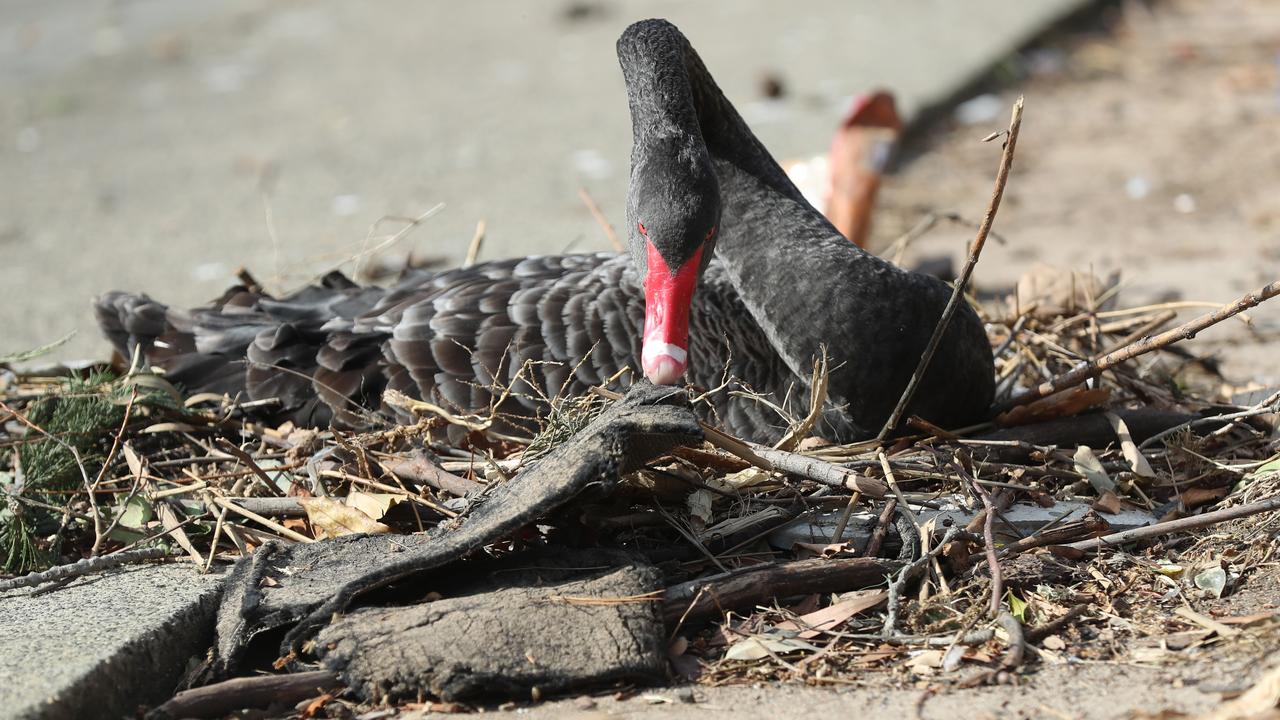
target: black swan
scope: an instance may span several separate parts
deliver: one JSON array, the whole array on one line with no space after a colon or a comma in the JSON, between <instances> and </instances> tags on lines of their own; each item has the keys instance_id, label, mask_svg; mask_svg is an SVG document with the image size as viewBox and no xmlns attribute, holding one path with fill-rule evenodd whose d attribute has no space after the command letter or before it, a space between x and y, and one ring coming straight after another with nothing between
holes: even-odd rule
<instances>
[{"instance_id":1,"label":"black swan","mask_svg":"<svg viewBox=\"0 0 1280 720\"><path fill-rule=\"evenodd\" d=\"M504 427L528 433L554 396L579 394L630 366L660 385L687 381L697 389L722 388L698 403L703 412L732 433L767 442L786 430L779 411L805 408L814 357L825 352L830 361L828 401L817 434L841 442L877 433L910 378L951 290L939 280L905 271L855 246L808 204L722 93L685 37L666 20L647 20L629 26L617 43L633 125L632 173L627 202L629 253L543 256L497 261L445 272L417 272L390 288L359 287L335 272L319 284L279 299L253 287L235 286L208 306L191 310L171 309L144 296L110 291L94 303L103 332L126 358L136 350L190 392L213 391L249 399L278 398L274 417L306 424L367 425L377 412L393 415L381 399L388 388L455 410L498 415ZM945 427L982 420L993 398L993 362L988 340L977 314L965 305L956 313L909 411Z\"/></svg>"}]
</instances>

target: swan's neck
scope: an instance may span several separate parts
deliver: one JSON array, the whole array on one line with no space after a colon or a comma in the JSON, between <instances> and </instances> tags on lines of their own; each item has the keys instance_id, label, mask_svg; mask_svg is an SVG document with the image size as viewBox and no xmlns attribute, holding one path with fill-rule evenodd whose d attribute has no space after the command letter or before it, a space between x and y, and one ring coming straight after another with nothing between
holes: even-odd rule
<instances>
[{"instance_id":1,"label":"swan's neck","mask_svg":"<svg viewBox=\"0 0 1280 720\"><path fill-rule=\"evenodd\" d=\"M799 378L808 379L813 357L825 346L840 345L847 330L847 296L839 290L858 280L859 268L872 258L848 241L804 198L724 96L689 43L674 26L664 21L648 21L631 26L617 43L627 88L635 138L633 165L654 136L684 136L705 144L718 177L721 195L721 222L716 252L748 309L782 358Z\"/></svg>"}]
</instances>

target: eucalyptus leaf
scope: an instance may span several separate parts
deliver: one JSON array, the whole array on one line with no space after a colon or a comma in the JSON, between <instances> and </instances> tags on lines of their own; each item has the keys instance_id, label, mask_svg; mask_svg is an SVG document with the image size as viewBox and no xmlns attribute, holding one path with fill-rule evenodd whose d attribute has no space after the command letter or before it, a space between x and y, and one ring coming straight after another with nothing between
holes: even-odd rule
<instances>
[{"instance_id":1,"label":"eucalyptus leaf","mask_svg":"<svg viewBox=\"0 0 1280 720\"><path fill-rule=\"evenodd\" d=\"M1012 591L1006 592L1006 598L1009 604L1011 614L1018 619L1019 622L1026 623L1025 613L1028 606L1026 602L1017 596Z\"/></svg>"},{"instance_id":2,"label":"eucalyptus leaf","mask_svg":"<svg viewBox=\"0 0 1280 720\"><path fill-rule=\"evenodd\" d=\"M1099 495L1109 492L1114 492L1117 487L1103 467L1101 463L1090 447L1086 445L1082 445L1077 448L1073 458L1076 471L1085 477Z\"/></svg>"},{"instance_id":3,"label":"eucalyptus leaf","mask_svg":"<svg viewBox=\"0 0 1280 720\"><path fill-rule=\"evenodd\" d=\"M116 511L119 516L119 526L129 528L142 528L155 517L155 510L151 501L141 496L135 496L121 507L117 507Z\"/></svg>"}]
</instances>

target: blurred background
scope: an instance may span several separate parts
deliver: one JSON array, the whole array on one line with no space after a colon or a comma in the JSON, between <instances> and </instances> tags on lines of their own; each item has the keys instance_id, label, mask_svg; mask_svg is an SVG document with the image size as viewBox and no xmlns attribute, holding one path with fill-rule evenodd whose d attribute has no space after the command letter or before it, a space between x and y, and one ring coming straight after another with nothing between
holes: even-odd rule
<instances>
[{"instance_id":1,"label":"blurred background","mask_svg":"<svg viewBox=\"0 0 1280 720\"><path fill-rule=\"evenodd\" d=\"M1028 106L1015 172L996 229L1005 243L990 246L975 276L979 290L1011 288L1038 261L1107 276L1120 269L1126 301L1185 300L1226 301L1280 274L1280 4L1263 0L1092 2L1084 0L945 0L679 3L658 0L446 1L233 0L199 3L165 0L2 0L0 19L0 242L6 302L0 304L0 356L78 333L49 359L103 358L107 352L87 311L90 298L107 289L143 290L173 305L194 305L216 295L246 266L268 289L289 290L336 266L370 279L407 261L457 263L483 220L480 260L524 254L610 249L607 234L582 197L584 190L608 222L621 226L631 136L613 43L626 24L646 16L667 16L684 30L732 101L777 158L803 161L825 152L852 97L875 87L891 90L909 131L883 187L869 243L881 252L909 233L902 261L961 256L989 196L1000 144L977 142L1005 125L1013 98L1025 92ZM1214 329L1214 341L1251 347L1234 356L1243 373L1268 371L1278 312L1263 307L1252 328Z\"/></svg>"}]
</instances>

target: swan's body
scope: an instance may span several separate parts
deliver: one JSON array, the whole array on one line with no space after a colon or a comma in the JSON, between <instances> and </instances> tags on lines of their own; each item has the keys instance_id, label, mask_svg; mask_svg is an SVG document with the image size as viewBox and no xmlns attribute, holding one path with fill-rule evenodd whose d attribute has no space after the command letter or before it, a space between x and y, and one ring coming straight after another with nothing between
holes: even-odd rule
<instances>
[{"instance_id":1,"label":"swan's body","mask_svg":"<svg viewBox=\"0 0 1280 720\"><path fill-rule=\"evenodd\" d=\"M488 410L496 387L514 387L501 412L526 429L551 395L580 393L628 366L664 383L680 378L707 389L730 377L791 408L804 407L813 358L824 350L832 360L828 410L819 434L843 441L876 432L902 392L951 291L937 279L908 273L852 245L806 202L728 103L680 32L664 21L646 21L629 27L617 44L632 112L635 146L628 210L631 257L611 255L548 256L486 263L462 270L416 274L391 289L359 288L338 277L282 301L238 287L208 308L174 312L144 297L111 292L97 302L99 321L114 344L125 353L140 345L149 360L192 391L212 390L258 398L279 397L285 414L310 424L361 422L356 407L377 409L386 388L462 410ZM941 425L959 425L982 418L991 402L993 382L991 353L981 323L971 309L962 306L950 326L910 411ZM758 400L722 391L709 409L728 430L758 440L778 436L783 420Z\"/></svg>"}]
</instances>

